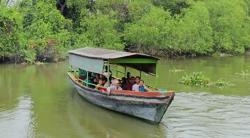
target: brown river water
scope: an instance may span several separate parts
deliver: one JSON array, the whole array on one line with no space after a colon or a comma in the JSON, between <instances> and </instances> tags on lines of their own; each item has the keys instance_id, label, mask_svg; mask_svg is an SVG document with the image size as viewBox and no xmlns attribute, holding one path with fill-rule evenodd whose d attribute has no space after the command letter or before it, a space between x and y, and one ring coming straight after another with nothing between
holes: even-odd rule
<instances>
[{"instance_id":1,"label":"brown river water","mask_svg":"<svg viewBox=\"0 0 250 138\"><path fill-rule=\"evenodd\" d=\"M250 57L225 57L223 58L205 58L193 59L161 60L157 69L158 75L154 77L143 74L143 79L149 84L158 87L176 91L176 95L175 99L159 125L152 125L131 117L100 108L87 102L77 94L75 89L71 86L67 78L66 72L68 68L67 62L53 64L33 65L22 65L6 64L0 65L0 138L24 138L28 137L47 138L128 138L197 138L209 137L213 138L228 137L250 138ZM181 77L192 72L202 72L209 78L214 81L220 79L228 81L231 85L223 88L211 87L193 87L185 86L179 83ZM139 72L131 71L135 74Z\"/></svg>"}]
</instances>

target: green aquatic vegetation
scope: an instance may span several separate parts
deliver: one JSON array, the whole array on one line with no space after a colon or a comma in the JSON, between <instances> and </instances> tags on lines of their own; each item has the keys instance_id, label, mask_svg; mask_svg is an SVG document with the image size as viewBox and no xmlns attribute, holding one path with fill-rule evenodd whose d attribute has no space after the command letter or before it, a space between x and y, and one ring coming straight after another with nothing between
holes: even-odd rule
<instances>
[{"instance_id":1,"label":"green aquatic vegetation","mask_svg":"<svg viewBox=\"0 0 250 138\"><path fill-rule=\"evenodd\" d=\"M169 72L178 73L179 72L183 72L185 70L181 69L171 69L173 70L169 70Z\"/></svg>"},{"instance_id":2,"label":"green aquatic vegetation","mask_svg":"<svg viewBox=\"0 0 250 138\"><path fill-rule=\"evenodd\" d=\"M225 80L221 79L220 79L216 81L212 81L201 72L193 72L192 74L186 75L181 78L180 83L181 83L185 85L199 87L197 86L208 87L214 87L223 88L228 86L232 86L233 84Z\"/></svg>"},{"instance_id":3,"label":"green aquatic vegetation","mask_svg":"<svg viewBox=\"0 0 250 138\"><path fill-rule=\"evenodd\" d=\"M250 72L247 70L243 70L239 73L237 73L235 74L243 77L245 77L250 76Z\"/></svg>"},{"instance_id":4,"label":"green aquatic vegetation","mask_svg":"<svg viewBox=\"0 0 250 138\"><path fill-rule=\"evenodd\" d=\"M180 83L185 84L183 85L196 86L208 86L208 85L210 81L206 76L205 78L205 75L201 72L193 72L192 74L186 75L181 78Z\"/></svg>"},{"instance_id":5,"label":"green aquatic vegetation","mask_svg":"<svg viewBox=\"0 0 250 138\"><path fill-rule=\"evenodd\" d=\"M233 84L229 82L222 79L220 79L214 82L209 83L208 86L212 86L220 88L223 88L228 86L232 86Z\"/></svg>"}]
</instances>

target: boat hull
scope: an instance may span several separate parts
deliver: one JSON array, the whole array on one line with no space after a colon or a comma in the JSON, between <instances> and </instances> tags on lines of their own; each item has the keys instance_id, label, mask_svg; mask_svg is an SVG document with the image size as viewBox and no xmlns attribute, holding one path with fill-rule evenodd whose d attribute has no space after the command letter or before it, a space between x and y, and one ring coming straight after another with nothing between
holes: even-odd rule
<instances>
[{"instance_id":1,"label":"boat hull","mask_svg":"<svg viewBox=\"0 0 250 138\"><path fill-rule=\"evenodd\" d=\"M80 95L88 101L94 104L108 109L139 118L149 121L152 123L159 123L164 115L167 109L171 103L174 97L174 93L172 93L172 95L167 98L162 99L142 98L136 97L132 97L117 95L111 95L104 93L100 92L100 91L83 86L79 85L78 83L71 79L70 79L79 94Z\"/></svg>"}]
</instances>

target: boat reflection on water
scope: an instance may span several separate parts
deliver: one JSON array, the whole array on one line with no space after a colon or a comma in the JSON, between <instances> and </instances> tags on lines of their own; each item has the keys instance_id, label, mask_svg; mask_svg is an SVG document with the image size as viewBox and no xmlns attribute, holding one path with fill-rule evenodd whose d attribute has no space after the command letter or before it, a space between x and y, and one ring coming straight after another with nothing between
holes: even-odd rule
<instances>
[{"instance_id":1,"label":"boat reflection on water","mask_svg":"<svg viewBox=\"0 0 250 138\"><path fill-rule=\"evenodd\" d=\"M27 96L23 96L18 98L18 102L16 106L17 107L12 108L6 107L8 108L2 107L0 107L0 137L3 138L16 138L20 137L21 138L30 137L34 137L34 121L32 109L32 99L29 97Z\"/></svg>"},{"instance_id":2,"label":"boat reflection on water","mask_svg":"<svg viewBox=\"0 0 250 138\"><path fill-rule=\"evenodd\" d=\"M141 137L145 138L162 137L166 137L166 132L164 126L160 125L153 125L137 119L126 115L118 114L112 111L96 106L88 102L78 95L76 91L71 92L71 104L68 105L68 115L72 124L70 125L74 127L73 129L79 129L79 136L94 137L100 137L113 138L120 137L118 138L129 137Z\"/></svg>"}]
</instances>

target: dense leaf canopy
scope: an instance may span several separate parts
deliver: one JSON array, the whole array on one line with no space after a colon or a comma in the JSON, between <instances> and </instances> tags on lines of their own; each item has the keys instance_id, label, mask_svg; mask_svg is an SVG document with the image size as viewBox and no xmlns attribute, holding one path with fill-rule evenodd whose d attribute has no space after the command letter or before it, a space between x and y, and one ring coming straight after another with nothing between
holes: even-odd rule
<instances>
[{"instance_id":1,"label":"dense leaf canopy","mask_svg":"<svg viewBox=\"0 0 250 138\"><path fill-rule=\"evenodd\" d=\"M66 57L67 50L79 47L102 47L112 49L136 51L161 56L188 56L211 55L217 53L238 54L242 54L250 48L250 0L147 0L51 0L23 0L16 3L9 3L6 1L0 1L0 58L20 62L51 61L57 61Z\"/></svg>"}]
</instances>

